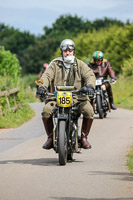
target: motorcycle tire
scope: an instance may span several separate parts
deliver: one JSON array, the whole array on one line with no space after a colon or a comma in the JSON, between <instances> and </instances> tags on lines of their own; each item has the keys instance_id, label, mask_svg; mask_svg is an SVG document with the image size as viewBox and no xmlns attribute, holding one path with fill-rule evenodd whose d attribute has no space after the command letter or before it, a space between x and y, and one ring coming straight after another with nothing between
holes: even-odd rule
<instances>
[{"instance_id":1,"label":"motorcycle tire","mask_svg":"<svg viewBox=\"0 0 133 200\"><path fill-rule=\"evenodd\" d=\"M104 118L104 112L102 107L102 103L100 95L97 95L96 98L96 106L97 104L96 108L97 106L97 111L99 115L99 118L102 119Z\"/></svg>"},{"instance_id":2,"label":"motorcycle tire","mask_svg":"<svg viewBox=\"0 0 133 200\"><path fill-rule=\"evenodd\" d=\"M67 143L66 128L66 121L64 120L59 120L58 125L59 129L58 134L58 145L59 153L58 151L59 160L59 164L62 165L66 165L67 161Z\"/></svg>"}]
</instances>

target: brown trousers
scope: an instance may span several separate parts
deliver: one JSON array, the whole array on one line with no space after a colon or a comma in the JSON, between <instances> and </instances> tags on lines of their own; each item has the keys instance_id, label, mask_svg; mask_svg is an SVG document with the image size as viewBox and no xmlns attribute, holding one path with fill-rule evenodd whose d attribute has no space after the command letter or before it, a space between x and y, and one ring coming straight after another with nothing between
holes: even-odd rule
<instances>
[{"instance_id":1,"label":"brown trousers","mask_svg":"<svg viewBox=\"0 0 133 200\"><path fill-rule=\"evenodd\" d=\"M81 101L77 102L78 112L78 113L82 114L85 118L93 119L94 113L93 108L90 102L88 101L90 100L84 100L86 101ZM56 102L55 101L51 101L47 103L44 107L42 113L42 118L48 118L52 115L56 105Z\"/></svg>"}]
</instances>

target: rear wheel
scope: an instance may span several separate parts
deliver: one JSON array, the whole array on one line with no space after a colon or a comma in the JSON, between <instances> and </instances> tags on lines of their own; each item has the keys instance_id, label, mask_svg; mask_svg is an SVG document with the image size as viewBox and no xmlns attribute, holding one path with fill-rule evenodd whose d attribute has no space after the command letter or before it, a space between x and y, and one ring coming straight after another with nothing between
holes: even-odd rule
<instances>
[{"instance_id":1,"label":"rear wheel","mask_svg":"<svg viewBox=\"0 0 133 200\"><path fill-rule=\"evenodd\" d=\"M61 165L65 165L67 161L67 143L66 128L66 122L65 120L61 120L60 122L59 120L59 132L58 139L59 155L59 164Z\"/></svg>"},{"instance_id":2,"label":"rear wheel","mask_svg":"<svg viewBox=\"0 0 133 200\"><path fill-rule=\"evenodd\" d=\"M104 118L104 112L102 107L102 103L100 95L97 95L96 98L97 111L99 115L99 118L102 119Z\"/></svg>"}]
</instances>

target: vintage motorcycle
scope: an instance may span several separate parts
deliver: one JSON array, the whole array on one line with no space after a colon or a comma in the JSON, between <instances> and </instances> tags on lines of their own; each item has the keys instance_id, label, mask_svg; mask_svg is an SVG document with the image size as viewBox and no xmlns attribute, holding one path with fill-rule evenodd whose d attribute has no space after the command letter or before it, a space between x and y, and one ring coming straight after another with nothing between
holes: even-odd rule
<instances>
[{"instance_id":1,"label":"vintage motorcycle","mask_svg":"<svg viewBox=\"0 0 133 200\"><path fill-rule=\"evenodd\" d=\"M57 86L54 93L47 93L43 98L41 95L40 99L45 98L48 100L55 100L56 102L56 106L53 115L54 126L53 137L53 148L56 153L58 153L59 163L61 165L66 165L67 161L72 161L73 159L73 154L75 153L79 153L81 149L80 137L78 134L78 120L80 116L81 115L77 113L77 108L75 102L74 104L73 98L76 94L77 95L83 96L88 94L78 92L80 91L75 90L74 86Z\"/></svg>"},{"instance_id":2,"label":"vintage motorcycle","mask_svg":"<svg viewBox=\"0 0 133 200\"><path fill-rule=\"evenodd\" d=\"M107 79L102 78L98 78L97 80L96 78L95 91L94 99L93 103L94 113L99 115L99 118L102 119L107 116L107 112L111 112L111 109L108 96L105 85L104 84L105 82L109 82L109 80Z\"/></svg>"}]
</instances>

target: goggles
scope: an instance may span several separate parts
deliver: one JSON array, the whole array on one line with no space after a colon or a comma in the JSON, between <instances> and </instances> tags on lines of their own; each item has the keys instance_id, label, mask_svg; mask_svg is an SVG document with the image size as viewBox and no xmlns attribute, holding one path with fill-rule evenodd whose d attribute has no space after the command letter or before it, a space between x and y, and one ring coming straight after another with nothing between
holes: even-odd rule
<instances>
[{"instance_id":1,"label":"goggles","mask_svg":"<svg viewBox=\"0 0 133 200\"><path fill-rule=\"evenodd\" d=\"M62 46L61 49L63 51L68 50L66 49L74 50L75 49L73 45L64 45L66 46Z\"/></svg>"},{"instance_id":2,"label":"goggles","mask_svg":"<svg viewBox=\"0 0 133 200\"><path fill-rule=\"evenodd\" d=\"M95 63L97 61L103 61L103 58L94 58Z\"/></svg>"}]
</instances>

